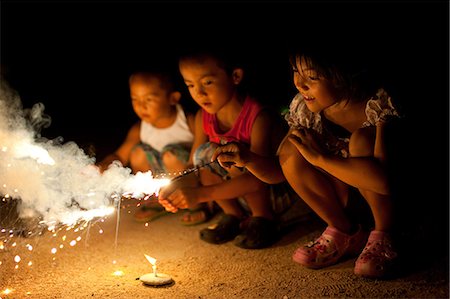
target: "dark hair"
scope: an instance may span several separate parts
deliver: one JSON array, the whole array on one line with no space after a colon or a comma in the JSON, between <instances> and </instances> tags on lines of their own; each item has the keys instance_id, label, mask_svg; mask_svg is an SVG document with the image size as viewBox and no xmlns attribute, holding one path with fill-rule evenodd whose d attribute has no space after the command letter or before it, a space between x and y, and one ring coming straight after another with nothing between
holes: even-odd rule
<instances>
[{"instance_id":1,"label":"dark hair","mask_svg":"<svg viewBox=\"0 0 450 299\"><path fill-rule=\"evenodd\" d=\"M363 43L359 44L352 42L339 41L332 39L309 40L304 44L297 43L289 45L288 49L289 61L292 66L296 66L296 58L304 59L307 68L313 68L318 74L331 81L335 87L347 98L358 101L365 100L375 94L381 83L377 77L372 58L370 57L368 49L364 48Z\"/></svg>"},{"instance_id":2,"label":"dark hair","mask_svg":"<svg viewBox=\"0 0 450 299\"><path fill-rule=\"evenodd\" d=\"M168 64L160 65L155 64L152 66L148 66L140 68L136 68L130 73L129 78L129 83L135 76L141 76L145 81L145 78L157 78L160 82L162 88L168 92L172 92L177 91L181 93L181 99L179 103L187 113L195 113L197 106L194 102L186 100L190 97L184 90L181 76L180 75L174 65Z\"/></svg>"},{"instance_id":3,"label":"dark hair","mask_svg":"<svg viewBox=\"0 0 450 299\"><path fill-rule=\"evenodd\" d=\"M238 86L238 92L243 93L247 93L249 92L247 80L248 81L247 75L248 67L245 54L241 49L237 50L235 46L231 47L227 43L219 41L211 41L205 45L203 44L199 46L193 45L186 46L179 52L178 59L179 62L189 59L192 59L201 61L208 58L212 58L217 62L218 66L224 70L228 75L232 75L233 70L240 68L244 70L244 75L242 80Z\"/></svg>"},{"instance_id":4,"label":"dark hair","mask_svg":"<svg viewBox=\"0 0 450 299\"><path fill-rule=\"evenodd\" d=\"M169 93L177 90L175 83L172 77L174 77L168 71L160 70L139 70L141 71L136 71L131 74L129 78L129 83L131 83L134 79L138 77L143 79L144 80L153 79L151 78L156 78L159 80L161 87Z\"/></svg>"}]
</instances>

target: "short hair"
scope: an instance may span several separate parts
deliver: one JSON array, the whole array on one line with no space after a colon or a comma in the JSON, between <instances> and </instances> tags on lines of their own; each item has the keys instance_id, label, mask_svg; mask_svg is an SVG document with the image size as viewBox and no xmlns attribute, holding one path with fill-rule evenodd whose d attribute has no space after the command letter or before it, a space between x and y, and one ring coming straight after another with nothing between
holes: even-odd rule
<instances>
[{"instance_id":1,"label":"short hair","mask_svg":"<svg viewBox=\"0 0 450 299\"><path fill-rule=\"evenodd\" d=\"M129 84L136 80L149 81L154 78L158 79L162 88L163 89L170 93L171 92L176 91L174 80L172 76L168 71L160 70L140 70L132 73L129 78Z\"/></svg>"},{"instance_id":2,"label":"short hair","mask_svg":"<svg viewBox=\"0 0 450 299\"><path fill-rule=\"evenodd\" d=\"M234 69L239 68L246 69L244 56L235 49L228 46L223 42L216 41L212 41L207 44L198 45L190 45L186 46L179 52L178 59L180 61L190 59L202 60L207 58L211 58L215 60L221 68L225 70L227 74L231 74Z\"/></svg>"}]
</instances>

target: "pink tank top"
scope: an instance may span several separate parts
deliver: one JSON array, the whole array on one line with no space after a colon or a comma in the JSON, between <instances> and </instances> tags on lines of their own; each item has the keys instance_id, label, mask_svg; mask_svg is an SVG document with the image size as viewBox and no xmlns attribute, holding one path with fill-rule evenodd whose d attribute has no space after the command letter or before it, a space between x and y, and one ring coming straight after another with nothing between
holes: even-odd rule
<instances>
[{"instance_id":1,"label":"pink tank top","mask_svg":"<svg viewBox=\"0 0 450 299\"><path fill-rule=\"evenodd\" d=\"M257 101L250 97L246 97L241 111L237 119L232 128L228 131L223 133L218 133L220 132L215 114L210 114L203 110L203 130L208 137L210 142L221 144L225 144L229 142L241 142L250 145L251 133L254 121L263 107Z\"/></svg>"}]
</instances>

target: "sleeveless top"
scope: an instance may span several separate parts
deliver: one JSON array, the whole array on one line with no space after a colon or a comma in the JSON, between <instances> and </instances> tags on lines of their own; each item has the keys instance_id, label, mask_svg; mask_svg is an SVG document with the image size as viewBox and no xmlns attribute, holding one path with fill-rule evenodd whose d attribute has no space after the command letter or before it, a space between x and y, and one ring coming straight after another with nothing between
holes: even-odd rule
<instances>
[{"instance_id":1,"label":"sleeveless top","mask_svg":"<svg viewBox=\"0 0 450 299\"><path fill-rule=\"evenodd\" d=\"M177 103L176 107L177 111L177 116L175 121L170 127L164 128L157 128L150 124L143 121L141 122L140 135L141 142L149 145L153 148L159 152L161 152L164 147L169 144L192 144L194 137L192 133L189 128L185 114L181 105Z\"/></svg>"},{"instance_id":2,"label":"sleeveless top","mask_svg":"<svg viewBox=\"0 0 450 299\"><path fill-rule=\"evenodd\" d=\"M324 118L323 121L320 113L313 113L308 109L304 100L299 92L294 98L290 104L289 111L285 114L285 118L288 123L289 127L293 129L304 128L312 129L324 137L324 145L330 152L343 157L348 157L348 149L349 137L337 137L333 131L332 124ZM385 122L392 118L397 118L401 116L391 102L391 98L384 89L379 89L375 95L367 101L365 112L367 119L364 123L361 124L361 127L376 126L378 123Z\"/></svg>"},{"instance_id":3,"label":"sleeveless top","mask_svg":"<svg viewBox=\"0 0 450 299\"><path fill-rule=\"evenodd\" d=\"M259 113L263 108L262 105L252 98L247 96L245 100L241 111L233 126L229 131L221 133L217 121L216 115L207 113L204 109L202 112L203 130L208 137L210 142L221 144L225 144L231 142L239 142L250 145L251 133L254 121Z\"/></svg>"}]
</instances>

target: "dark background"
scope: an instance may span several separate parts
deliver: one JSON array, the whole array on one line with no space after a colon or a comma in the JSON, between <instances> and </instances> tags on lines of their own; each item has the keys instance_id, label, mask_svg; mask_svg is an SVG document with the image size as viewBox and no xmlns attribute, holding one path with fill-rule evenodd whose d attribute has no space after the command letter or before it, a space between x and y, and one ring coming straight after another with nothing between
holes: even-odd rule
<instances>
[{"instance_id":1,"label":"dark background","mask_svg":"<svg viewBox=\"0 0 450 299\"><path fill-rule=\"evenodd\" d=\"M52 125L41 133L49 137L62 136L67 140L120 144L120 137L136 119L130 104L127 81L130 72L137 67L158 63L176 67L174 56L185 46L192 44L207 44L216 39L222 40L226 46L246 52L261 93L267 101L279 107L288 105L294 92L285 47L286 43L298 39L313 41L331 36L342 37L342 43L363 44L374 53L373 58L383 71L387 89L411 116L432 117L434 130L442 131L442 136L446 136L448 104L448 2L323 2L191 2L163 1L159 2L81 1L60 2L56 1L1 1L1 61L4 77L20 94L25 107L37 102L45 103L46 111L52 118ZM186 92L185 102L192 101Z\"/></svg>"},{"instance_id":2,"label":"dark background","mask_svg":"<svg viewBox=\"0 0 450 299\"><path fill-rule=\"evenodd\" d=\"M279 1L180 2L174 1L148 2L125 1L47 2L1 1L1 63L3 76L20 94L25 107L30 107L33 103L42 102L52 119L52 125L41 133L50 139L61 136L95 152L99 158L120 144L131 124L138 120L131 109L127 80L130 73L135 68L156 63L176 67L175 56L185 45L208 43L219 38L230 48L243 50L249 55L248 61L263 99L279 110L288 105L294 92L286 51L286 43L298 39L308 40L312 43L330 35L338 38L335 46L351 41L370 50L374 64L382 71L386 88L407 117L401 136L400 171L394 173L404 193L402 207L406 226L415 221L428 223L429 229L443 232L445 237L441 242L448 243L448 195L449 79L448 74L449 6L447 1L420 1L340 2L316 1L307 2ZM184 102L192 101L185 92Z\"/></svg>"}]
</instances>

